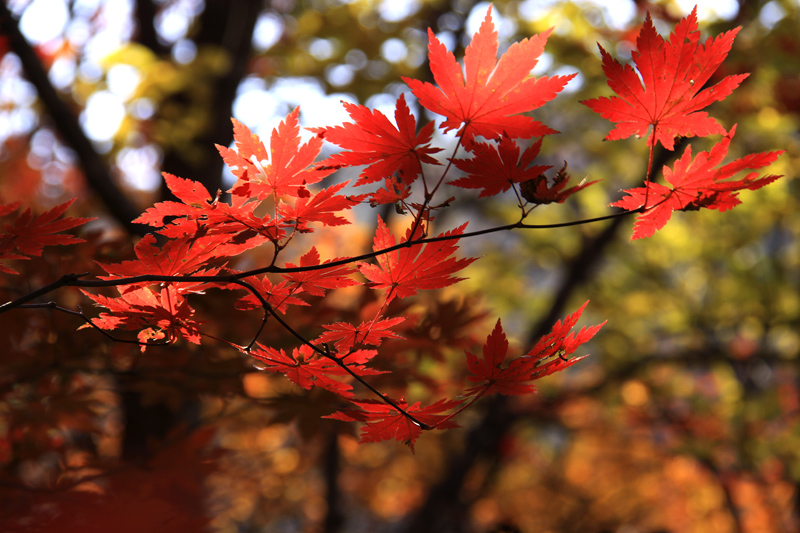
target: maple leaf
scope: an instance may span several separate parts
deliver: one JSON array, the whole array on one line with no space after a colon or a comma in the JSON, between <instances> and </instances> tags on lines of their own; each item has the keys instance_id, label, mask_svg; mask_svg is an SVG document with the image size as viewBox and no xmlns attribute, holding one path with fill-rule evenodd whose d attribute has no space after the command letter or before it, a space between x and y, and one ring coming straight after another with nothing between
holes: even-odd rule
<instances>
[{"instance_id":1,"label":"maple leaf","mask_svg":"<svg viewBox=\"0 0 800 533\"><path fill-rule=\"evenodd\" d=\"M156 238L153 234L146 234L136 245L134 249L137 259L114 263L98 263L110 276L104 276L100 279L112 279L116 277L130 277L149 274L169 276L191 275L191 274L212 276L220 273L221 267L208 267L208 263L222 257L219 250L230 239L224 235L214 235L190 239L181 239L169 240L160 248L155 246ZM172 284L181 292L200 292L207 284L192 282L177 282ZM125 292L142 286L142 284L130 284L120 292Z\"/></svg>"},{"instance_id":2,"label":"maple leaf","mask_svg":"<svg viewBox=\"0 0 800 533\"><path fill-rule=\"evenodd\" d=\"M420 290L441 289L463 279L454 277L453 274L471 264L476 258L456 259L450 256L457 250L457 239L410 246L377 256L377 264L359 263L360 272L371 282L369 286L375 289L387 289L386 302L390 302L394 297L404 298L414 295ZM395 237L379 215L373 250L378 252L396 245ZM439 237L463 234L466 224L438 236ZM413 237L409 227L404 242L420 237L419 228Z\"/></svg>"},{"instance_id":3,"label":"maple leaf","mask_svg":"<svg viewBox=\"0 0 800 533\"><path fill-rule=\"evenodd\" d=\"M313 296L324 296L326 290L341 288L358 285L359 281L346 277L356 271L354 267L344 265L323 269L315 269L298 272L282 274L288 287L295 291L303 291ZM314 267L320 265L319 254L315 246L310 251L301 257L299 267ZM291 263L286 263L285 268L299 268ZM337 261L338 258L325 262Z\"/></svg>"},{"instance_id":4,"label":"maple leaf","mask_svg":"<svg viewBox=\"0 0 800 533\"><path fill-rule=\"evenodd\" d=\"M487 382L488 386L483 393L488 394L497 392L508 395L515 395L533 392L533 386L523 383L530 379L530 372L513 363L506 368L501 366L506 357L509 344L502 328L501 321L498 320L494 329L487 339L483 349L483 358L479 359L476 355L466 351L467 366L471 374L468 376L468 380L476 382ZM468 392L483 390L484 386L469 390Z\"/></svg>"},{"instance_id":5,"label":"maple leaf","mask_svg":"<svg viewBox=\"0 0 800 533\"><path fill-rule=\"evenodd\" d=\"M554 325L550 333L542 337L532 349L525 355L519 358L533 367L531 377L535 380L565 369L573 365L579 361L589 356L588 354L574 358L568 358L580 346L589 340L605 325L607 321L593 326L581 328L578 332L571 331L576 324L589 302L587 300L580 308L564 319L563 323L559 320Z\"/></svg>"},{"instance_id":6,"label":"maple leaf","mask_svg":"<svg viewBox=\"0 0 800 533\"><path fill-rule=\"evenodd\" d=\"M557 173L550 184L547 176L542 174L531 180L523 182L520 187L520 193L523 198L528 201L535 204L563 203L570 196L585 188L598 182L598 180L587 182L583 181L577 185L566 189L565 188L570 178L566 171L567 163L565 162L563 166Z\"/></svg>"},{"instance_id":7,"label":"maple leaf","mask_svg":"<svg viewBox=\"0 0 800 533\"><path fill-rule=\"evenodd\" d=\"M352 397L352 386L346 383L334 379L330 376L344 376L348 373L334 362L329 359L321 357L308 346L304 345L294 349L291 356L282 349L278 350L258 344L248 353L253 357L258 360L257 367L262 370L284 374L289 380L307 390L316 386L348 398Z\"/></svg>"},{"instance_id":8,"label":"maple leaf","mask_svg":"<svg viewBox=\"0 0 800 533\"><path fill-rule=\"evenodd\" d=\"M313 222L319 222L326 226L336 226L349 224L349 220L335 213L344 210L348 210L362 201L363 196L346 196L335 194L350 183L346 181L322 190L311 197L301 197L296 199L293 205L283 202L279 202L279 210L282 216L281 225L285 227L293 225L297 231L304 233L314 232L307 224Z\"/></svg>"},{"instance_id":9,"label":"maple leaf","mask_svg":"<svg viewBox=\"0 0 800 533\"><path fill-rule=\"evenodd\" d=\"M429 28L429 61L436 85L403 77L423 107L447 118L440 126L445 132L458 128L466 147L470 147L475 135L497 140L504 133L513 138L530 138L557 133L556 131L529 117L519 114L536 109L554 98L575 75L532 78L529 73L537 64L552 29L511 45L497 62L498 36L492 21L490 6L483 22L464 53L465 71Z\"/></svg>"},{"instance_id":10,"label":"maple leaf","mask_svg":"<svg viewBox=\"0 0 800 533\"><path fill-rule=\"evenodd\" d=\"M181 337L195 344L200 344L200 323L193 319L194 310L174 285L170 284L157 293L144 286L122 293L119 298L111 298L101 295L97 295L81 290L88 297L94 301L96 305L107 308L111 313L104 312L91 320L94 325L105 330L123 329L128 330L145 330L139 333L139 339L164 338L154 331L155 327L166 333L169 342ZM87 323L78 329L90 327ZM144 351L146 347L142 346L140 350Z\"/></svg>"},{"instance_id":11,"label":"maple leaf","mask_svg":"<svg viewBox=\"0 0 800 533\"><path fill-rule=\"evenodd\" d=\"M467 172L467 176L448 182L458 187L474 189L482 188L479 198L495 195L506 191L515 183L526 182L535 178L550 167L541 165L530 166L540 150L542 142L541 138L523 152L520 160L520 149L514 140L504 134L497 146L486 143L477 143L471 148L474 155L473 159L454 159L453 164L462 171Z\"/></svg>"},{"instance_id":12,"label":"maple leaf","mask_svg":"<svg viewBox=\"0 0 800 533\"><path fill-rule=\"evenodd\" d=\"M424 430L397 409L378 400L351 400L360 409L344 409L324 417L349 422L359 421L364 423L360 440L361 444L394 439L407 445L413 452L415 442ZM442 421L448 416L443 413L460 405L463 401L442 399L426 407L422 407L418 401L410 406L404 400L396 401L397 405L411 415L417 420L436 429L447 429L460 427L450 420Z\"/></svg>"},{"instance_id":13,"label":"maple leaf","mask_svg":"<svg viewBox=\"0 0 800 533\"><path fill-rule=\"evenodd\" d=\"M170 201L160 202L149 208L133 222L157 227L165 227L165 217L178 217L171 222L170 229L158 232L172 238L195 235L200 233L229 235L228 244L232 247L228 250L230 255L236 255L247 249L260 245L268 240L276 242L284 235L270 219L269 215L260 218L253 213L260 203L240 196L232 195L231 204L219 201L219 194L213 199L206 188L200 183L192 180L180 178L167 173L163 173L166 185L172 193L180 202ZM239 242L233 242L233 234L239 234L237 238Z\"/></svg>"},{"instance_id":14,"label":"maple leaf","mask_svg":"<svg viewBox=\"0 0 800 533\"><path fill-rule=\"evenodd\" d=\"M733 41L740 28L729 31L701 44L697 23L697 7L678 23L668 42L658 35L649 13L637 39L637 50L631 54L642 81L630 65L622 65L614 59L600 46L604 71L608 79L608 85L618 96L597 98L581 102L605 118L617 124L605 140L619 140L633 135L644 136L653 125L649 143L652 147L658 141L667 149L673 150L675 136L704 136L726 133L718 122L700 110L714 102L725 99L748 75L744 74L728 76L715 85L700 91L729 53Z\"/></svg>"},{"instance_id":15,"label":"maple leaf","mask_svg":"<svg viewBox=\"0 0 800 533\"><path fill-rule=\"evenodd\" d=\"M487 337L482 358L465 351L467 359L468 380L482 385L466 390L467 395L499 393L506 395L518 395L534 392L535 388L530 382L569 367L587 356L567 359L579 346L592 338L606 322L588 328L584 327L577 333L571 331L588 303L588 301L575 312L567 317L562 324L560 320L554 325L551 332L543 337L527 354L513 359L504 367L502 366L507 356L508 342L499 319L492 333Z\"/></svg>"},{"instance_id":16,"label":"maple leaf","mask_svg":"<svg viewBox=\"0 0 800 533\"><path fill-rule=\"evenodd\" d=\"M18 216L13 223L5 223L5 233L0 236L0 259L28 259L34 256L41 256L45 246L60 245L67 245L84 242L84 240L72 235L59 233L95 219L91 218L69 217L60 218L76 199L72 199L36 216L28 209ZM0 216L10 214L18 208L18 203L0 205ZM0 271L13 274L18 273L9 267L0 264Z\"/></svg>"},{"instance_id":17,"label":"maple leaf","mask_svg":"<svg viewBox=\"0 0 800 533\"><path fill-rule=\"evenodd\" d=\"M235 144L238 152L219 145L217 147L226 163L239 179L231 191L232 194L249 198L258 197L264 199L272 195L297 197L310 196L306 185L315 183L331 173L334 169L318 169L313 164L321 149L323 142L319 137L313 137L306 143L300 144L298 106L272 131L269 154L258 136L254 134L244 125L233 119Z\"/></svg>"},{"instance_id":18,"label":"maple leaf","mask_svg":"<svg viewBox=\"0 0 800 533\"><path fill-rule=\"evenodd\" d=\"M285 280L274 285L268 277L265 275L261 278L248 277L243 280L249 283L267 302L272 308L280 312L285 313L289 305L309 306L310 304L296 295L303 292L297 284L289 284ZM254 294L248 294L238 300L235 305L237 309L248 310L263 307L261 302ZM236 289L241 289L242 287L231 283L227 288Z\"/></svg>"},{"instance_id":19,"label":"maple leaf","mask_svg":"<svg viewBox=\"0 0 800 533\"><path fill-rule=\"evenodd\" d=\"M750 173L740 180L728 180L735 174L746 169L760 169L774 162L785 151L774 151L748 155L716 169L727 155L729 146L736 130L735 124L730 132L708 152L700 152L693 160L691 145L687 147L680 159L676 161L673 170L666 166L662 169L666 180L672 188L653 182L647 182L645 186L624 191L628 195L610 205L633 211L642 207L646 197L650 207L637 215L631 240L652 236L655 232L666 224L675 210L697 210L703 208L725 211L741 203L737 191L758 189L782 177L777 175L770 175L759 178L757 172Z\"/></svg>"},{"instance_id":20,"label":"maple leaf","mask_svg":"<svg viewBox=\"0 0 800 533\"><path fill-rule=\"evenodd\" d=\"M377 181L391 176L397 171L405 184L410 185L421 172L421 163L441 164L429 154L438 153L442 149L430 147L434 124L429 122L417 135L416 130L416 120L407 105L402 93L396 103L395 118L396 126L382 113L377 110L371 111L366 107L346 102L341 102L354 122L347 122L340 126L324 128L310 128L321 137L349 151L337 153L321 163L319 167L333 166L337 168L349 166L368 165L361 173L355 185L359 186Z\"/></svg>"},{"instance_id":21,"label":"maple leaf","mask_svg":"<svg viewBox=\"0 0 800 533\"><path fill-rule=\"evenodd\" d=\"M411 194L410 187L401 181L403 180L396 180L392 178L387 178L384 182L384 187L375 192L370 194L369 204L373 207L386 204L402 202L408 198Z\"/></svg>"},{"instance_id":22,"label":"maple leaf","mask_svg":"<svg viewBox=\"0 0 800 533\"><path fill-rule=\"evenodd\" d=\"M366 344L380 346L384 338L403 338L388 328L394 326L404 321L407 317L396 317L380 320L376 317L372 320L363 322L358 326L344 322L322 325L327 331L320 336L318 340L323 343L334 342L337 353L345 353L358 344Z\"/></svg>"}]
</instances>

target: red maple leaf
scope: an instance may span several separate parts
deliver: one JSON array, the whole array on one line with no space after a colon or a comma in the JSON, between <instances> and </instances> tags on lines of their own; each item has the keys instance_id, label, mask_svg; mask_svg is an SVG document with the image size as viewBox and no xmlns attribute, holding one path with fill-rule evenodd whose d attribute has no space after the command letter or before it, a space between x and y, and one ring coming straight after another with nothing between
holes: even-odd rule
<instances>
[{"instance_id":1,"label":"red maple leaf","mask_svg":"<svg viewBox=\"0 0 800 533\"><path fill-rule=\"evenodd\" d=\"M249 277L244 279L262 296L273 309L285 313L289 305L307 306L311 305L299 296L304 293L314 296L324 296L326 290L341 288L360 284L349 276L356 271L352 266L343 265L326 268L313 268L320 266L319 254L315 246L312 249L301 257L299 268L309 268L303 271L280 274L285 280L275 284L265 275L261 278ZM262 307L261 301L253 294L248 294L237 301L236 308L246 310ZM242 289L239 285L228 284L227 288L236 289ZM284 267L294 269L299 267L291 263L287 263ZM338 260L334 259L326 262Z\"/></svg>"},{"instance_id":2,"label":"red maple leaf","mask_svg":"<svg viewBox=\"0 0 800 533\"><path fill-rule=\"evenodd\" d=\"M357 326L344 322L322 325L327 331L320 336L318 340L323 343L335 341L335 348L338 353L345 353L358 344L367 344L380 347L384 338L403 338L389 328L404 321L407 317L395 317L381 320L377 318L364 322Z\"/></svg>"},{"instance_id":3,"label":"red maple leaf","mask_svg":"<svg viewBox=\"0 0 800 533\"><path fill-rule=\"evenodd\" d=\"M377 442L394 439L407 445L413 452L416 439L420 436L423 430L406 416L393 407L378 400L351 400L360 409L345 409L324 417L349 422L359 421L364 423L360 440L361 443ZM463 401L442 399L426 407L421 407L419 402L409 406L404 400L396 401L397 405L411 415L417 420L433 428L439 429L458 428L457 424L449 420L444 421L447 415L443 413L460 405Z\"/></svg>"},{"instance_id":4,"label":"red maple leaf","mask_svg":"<svg viewBox=\"0 0 800 533\"><path fill-rule=\"evenodd\" d=\"M589 302L587 301L573 313L565 318L563 322L557 320L550 333L542 337L528 353L519 358L526 361L532 368L531 379L538 379L565 369L588 356L589 354L574 358L568 358L581 345L588 341L605 325L607 321L593 326L581 328L577 333L571 330L576 324Z\"/></svg>"},{"instance_id":5,"label":"red maple leaf","mask_svg":"<svg viewBox=\"0 0 800 533\"><path fill-rule=\"evenodd\" d=\"M272 308L280 312L285 313L289 305L309 306L310 304L297 295L303 293L298 285L288 283L284 280L274 285L271 281L265 274L262 278L248 277L243 280L251 285L267 302ZM250 293L236 301L236 309L249 310L262 307L261 301L254 294ZM229 283L228 288L233 289L241 289L241 286Z\"/></svg>"},{"instance_id":6,"label":"red maple leaf","mask_svg":"<svg viewBox=\"0 0 800 533\"><path fill-rule=\"evenodd\" d=\"M504 134L498 145L483 143L477 143L472 147L473 159L458 159L452 160L455 166L468 174L449 183L462 188L483 189L478 197L485 197L495 195L508 190L513 184L525 182L534 179L550 167L542 165L530 166L539 152L542 142L541 138L523 152L520 160L520 149L514 140Z\"/></svg>"},{"instance_id":7,"label":"red maple leaf","mask_svg":"<svg viewBox=\"0 0 800 533\"><path fill-rule=\"evenodd\" d=\"M264 199L273 195L299 197L310 195L305 185L315 183L331 173L334 169L319 169L313 166L314 160L318 155L323 143L322 139L314 137L302 145L299 133L299 108L295 108L273 131L271 136L269 154L258 136L254 134L244 125L233 119L235 144L238 152L222 146L216 145L225 162L239 179L230 192L235 195L251 198L258 197Z\"/></svg>"},{"instance_id":8,"label":"red maple leaf","mask_svg":"<svg viewBox=\"0 0 800 533\"><path fill-rule=\"evenodd\" d=\"M359 282L347 276L355 272L355 268L347 265L343 265L329 268L308 270L300 272L282 274L287 284L294 292L303 291L313 296L324 296L326 290L341 288L360 284ZM301 257L299 267L315 267L320 265L320 258L315 246ZM286 263L285 268L299 268L291 263ZM326 262L336 261L338 258Z\"/></svg>"},{"instance_id":9,"label":"red maple leaf","mask_svg":"<svg viewBox=\"0 0 800 533\"><path fill-rule=\"evenodd\" d=\"M387 178L384 182L384 187L375 192L369 194L369 202L372 207L380 205L401 202L407 199L411 194L410 188L402 180L393 178Z\"/></svg>"},{"instance_id":10,"label":"red maple leaf","mask_svg":"<svg viewBox=\"0 0 800 533\"><path fill-rule=\"evenodd\" d=\"M523 382L529 380L530 373L526 372L519 372L519 368L513 368L513 364L506 368L501 367L507 354L509 344L502 328L501 321L498 320L494 329L488 337L483 348L483 356L480 360L476 355L466 351L467 365L470 372L467 380L475 382L485 382L488 387L483 393L488 394L497 392L508 395L529 393L534 390L532 386ZM472 389L468 392L484 390L484 386Z\"/></svg>"},{"instance_id":11,"label":"red maple leaf","mask_svg":"<svg viewBox=\"0 0 800 533\"><path fill-rule=\"evenodd\" d=\"M310 197L300 197L295 200L293 205L285 202L279 202L279 211L282 217L280 222L282 227L286 228L293 226L298 232L309 233L314 231L307 225L312 222L319 222L326 226L336 226L350 224L348 220L337 213L344 210L348 210L362 201L363 196L346 196L335 194L350 183L346 181L323 189Z\"/></svg>"},{"instance_id":12,"label":"red maple leaf","mask_svg":"<svg viewBox=\"0 0 800 533\"><path fill-rule=\"evenodd\" d=\"M639 74L629 65L622 65L614 59L600 46L604 71L608 79L608 85L618 96L597 98L582 102L605 118L618 124L604 139L615 140L626 138L632 135L644 136L652 124L653 128L649 143L660 142L666 149L673 150L675 136L703 136L726 133L721 124L700 110L714 102L723 100L748 74L728 76L715 85L700 91L729 53L733 41L740 28L729 31L701 44L695 7L691 14L680 21L667 42L657 34L649 13L644 26L637 37L638 52L633 52L632 56Z\"/></svg>"},{"instance_id":13,"label":"red maple leaf","mask_svg":"<svg viewBox=\"0 0 800 533\"><path fill-rule=\"evenodd\" d=\"M159 227L165 227L165 217L178 217L170 223L168 230L158 231L171 238L186 236L192 236L201 232L207 234L229 234L228 245L236 245L230 252L234 255L269 240L274 242L282 238L282 233L268 215L260 217L253 213L260 203L237 195L232 195L231 204L219 201L219 194L213 199L206 188L200 183L192 180L180 178L167 173L163 174L167 187L181 202L170 201L160 202L148 209L133 222ZM239 234L238 243L234 243L233 234Z\"/></svg>"},{"instance_id":14,"label":"red maple leaf","mask_svg":"<svg viewBox=\"0 0 800 533\"><path fill-rule=\"evenodd\" d=\"M311 128L321 137L349 151L337 153L319 165L337 167L368 165L361 173L355 185L363 185L387 178L398 172L403 182L409 185L421 174L421 163L441 164L429 155L439 152L442 148L430 148L434 124L429 122L417 135L416 130L416 121L405 101L405 97L401 94L396 103L395 119L396 127L384 114L377 110L371 111L366 107L346 102L342 103L354 122L347 122L340 126L324 128Z\"/></svg>"},{"instance_id":15,"label":"red maple leaf","mask_svg":"<svg viewBox=\"0 0 800 533\"><path fill-rule=\"evenodd\" d=\"M258 360L257 367L263 370L284 374L289 380L307 390L316 386L345 397L352 398L352 386L332 378L331 376L347 376L347 372L333 361L320 355L312 350L309 346L304 345L293 350L292 355L287 355L283 349L278 350L258 344L249 352L251 356Z\"/></svg>"},{"instance_id":16,"label":"red maple leaf","mask_svg":"<svg viewBox=\"0 0 800 533\"><path fill-rule=\"evenodd\" d=\"M195 344L200 344L200 323L193 319L194 310L172 283L156 293L144 286L124 293L118 298L111 298L101 295L95 295L83 290L81 291L99 306L107 308L110 312L104 312L92 320L93 325L105 330L123 329L128 330L144 330L138 335L141 340L163 338L165 332L170 342L181 337ZM78 329L91 327L87 323ZM147 347L141 346L142 352Z\"/></svg>"},{"instance_id":17,"label":"red maple leaf","mask_svg":"<svg viewBox=\"0 0 800 533\"><path fill-rule=\"evenodd\" d=\"M113 263L98 263L110 276L101 277L101 279L113 279L113 277L129 277L149 274L166 276L197 275L213 276L219 273L222 267L213 267L208 264L221 257L221 250L229 238L224 235L214 235L201 237L194 239L181 239L169 240L160 248L155 246L156 240L154 234L146 234L136 245L134 249L137 259ZM199 292L208 285L195 282L181 282L172 284L181 292ZM127 285L121 292L126 292L135 288L140 288L142 284Z\"/></svg>"},{"instance_id":18,"label":"red maple leaf","mask_svg":"<svg viewBox=\"0 0 800 533\"><path fill-rule=\"evenodd\" d=\"M708 152L701 152L693 159L690 144L672 169L665 166L663 170L666 181L671 184L672 188L653 182L647 182L645 186L624 191L629 195L610 205L632 211L641 208L646 198L650 208L636 216L632 240L651 236L665 225L675 210L697 210L703 208L725 211L741 203L737 191L758 189L782 177L777 175L770 175L759 178L756 171L739 180L728 180L735 174L746 169L760 169L774 162L785 151L775 151L748 155L721 167L717 167L727 155L730 142L736 131L735 124L730 132Z\"/></svg>"},{"instance_id":19,"label":"red maple leaf","mask_svg":"<svg viewBox=\"0 0 800 533\"><path fill-rule=\"evenodd\" d=\"M558 133L545 125L521 114L536 109L554 98L575 75L532 78L529 73L537 64L551 30L513 44L497 62L498 36L491 21L491 5L483 22L464 53L465 72L454 57L429 29L429 61L436 85L407 78L403 78L425 109L447 117L441 125L445 132L458 128L466 147L470 147L475 136L480 135L486 138L497 139L504 133L513 138L529 138Z\"/></svg>"},{"instance_id":20,"label":"red maple leaf","mask_svg":"<svg viewBox=\"0 0 800 533\"><path fill-rule=\"evenodd\" d=\"M378 264L359 263L360 272L370 281L369 287L376 289L388 289L386 296L387 304L395 297L404 298L414 295L420 290L444 288L464 278L454 278L453 274L471 264L476 258L456 259L450 256L457 250L457 239L408 246L376 257ZM378 225L374 242L373 250L377 251L386 249L396 245L395 236L379 216ZM436 237L463 234L466 224ZM411 227L403 240L407 242L421 236L419 228L414 236L410 235Z\"/></svg>"},{"instance_id":21,"label":"red maple leaf","mask_svg":"<svg viewBox=\"0 0 800 533\"><path fill-rule=\"evenodd\" d=\"M28 259L34 256L41 256L44 246L61 245L69 245L85 241L73 235L59 233L76 227L94 219L90 218L70 217L60 218L63 214L76 199L72 199L35 217L29 208L16 218L13 223L5 223L5 233L0 236L0 259ZM15 211L19 205L18 203L0 205L0 216L6 215ZM16 271L4 265L0 265L0 271L16 275Z\"/></svg>"},{"instance_id":22,"label":"red maple leaf","mask_svg":"<svg viewBox=\"0 0 800 533\"><path fill-rule=\"evenodd\" d=\"M574 313L568 316L563 324L558 320L550 333L542 338L527 354L513 359L504 368L502 365L507 355L508 343L499 319L483 348L483 357L479 358L474 354L466 352L469 373L467 380L482 384L466 391L468 395L498 393L508 395L517 395L530 393L535 390L530 382L564 369L587 356L567 359L580 345L590 340L605 323L582 329L577 333L571 331L588 303L587 301Z\"/></svg>"}]
</instances>

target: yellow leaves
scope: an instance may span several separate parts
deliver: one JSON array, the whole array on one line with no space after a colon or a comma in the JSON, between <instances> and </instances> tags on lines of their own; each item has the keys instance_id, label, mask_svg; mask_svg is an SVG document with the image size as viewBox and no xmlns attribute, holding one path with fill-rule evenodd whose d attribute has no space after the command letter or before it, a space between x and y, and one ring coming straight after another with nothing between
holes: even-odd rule
<instances>
[{"instance_id":1,"label":"yellow leaves","mask_svg":"<svg viewBox=\"0 0 800 533\"><path fill-rule=\"evenodd\" d=\"M317 34L323 25L324 19L319 11L312 9L308 9L303 11L297 20L297 31L301 34L313 35Z\"/></svg>"},{"instance_id":2,"label":"yellow leaves","mask_svg":"<svg viewBox=\"0 0 800 533\"><path fill-rule=\"evenodd\" d=\"M126 64L134 67L140 70L146 70L159 61L155 53L149 48L143 45L133 42L129 42L109 54L101 61L100 66L106 70L117 64Z\"/></svg>"}]
</instances>

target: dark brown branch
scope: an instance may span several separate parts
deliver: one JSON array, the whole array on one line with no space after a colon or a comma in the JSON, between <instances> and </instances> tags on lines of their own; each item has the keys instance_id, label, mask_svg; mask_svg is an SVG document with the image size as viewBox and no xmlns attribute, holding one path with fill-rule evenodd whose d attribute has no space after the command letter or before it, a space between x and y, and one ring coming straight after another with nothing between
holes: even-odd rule
<instances>
[{"instance_id":1,"label":"dark brown branch","mask_svg":"<svg viewBox=\"0 0 800 533\"><path fill-rule=\"evenodd\" d=\"M12 16L5 2L0 2L0 32L7 36L11 49L19 57L28 79L36 88L40 99L44 105L63 141L75 151L88 184L100 197L112 217L132 234L143 235L147 232L147 227L130 222L139 216L140 211L116 185L110 173L107 163L94 148L81 127L76 117L66 104L59 97L35 51L19 30L18 23Z\"/></svg>"},{"instance_id":2,"label":"dark brown branch","mask_svg":"<svg viewBox=\"0 0 800 533\"><path fill-rule=\"evenodd\" d=\"M579 225L613 219L623 218L640 211L626 211L600 217L560 223L539 225L526 224L521 221L516 223L462 234L456 234L405 241L390 247L356 256L317 265L288 268L278 267L274 265L232 274L205 276L184 275L180 276L154 275L144 275L103 280L80 280L88 273L64 275L58 280L17 299L0 305L0 314L20 306L65 286L88 287L100 288L150 282L182 282L239 283L242 279L256 275L270 273L278 274L316 271L349 264L374 258L400 249L432 243L461 239L516 229L549 229Z\"/></svg>"},{"instance_id":3,"label":"dark brown branch","mask_svg":"<svg viewBox=\"0 0 800 533\"><path fill-rule=\"evenodd\" d=\"M77 311L65 308L60 306L54 301L35 304L26 304L19 307L22 308L49 309L81 318L87 324L110 340L114 342L126 344L133 344L141 346L165 346L170 344L169 340L150 342L143 342L138 340L128 339L123 339L112 335L95 324L90 318L86 316L81 307L79 306Z\"/></svg>"},{"instance_id":4,"label":"dark brown branch","mask_svg":"<svg viewBox=\"0 0 800 533\"><path fill-rule=\"evenodd\" d=\"M194 25L198 30L191 36L200 54L209 48L224 52L229 67L213 77L196 80L194 84L203 83L208 86L203 88L207 95L202 103L205 120L202 126L195 133L191 143L199 149L186 152L176 149L167 149L163 163L163 171L200 182L211 192L222 189L223 162L213 145L228 146L234 140L230 120L233 104L239 85L247 73L252 54L252 39L256 21L265 4L264 0L240 0L232 3L227 0L207 0L203 11ZM170 96L174 103L184 108L187 104L187 94L182 92ZM162 186L162 199L174 199L167 187Z\"/></svg>"},{"instance_id":5,"label":"dark brown branch","mask_svg":"<svg viewBox=\"0 0 800 533\"><path fill-rule=\"evenodd\" d=\"M155 25L155 19L158 13L157 7L154 0L136 0L135 5L135 11L137 23L137 30L134 37L136 41L151 50L159 56L168 53L167 49L159 40Z\"/></svg>"},{"instance_id":6,"label":"dark brown branch","mask_svg":"<svg viewBox=\"0 0 800 533\"><path fill-rule=\"evenodd\" d=\"M99 330L82 312L78 312L59 307L53 302L41 304L26 304L30 300L63 286L104 287L156 282L185 282L189 281L208 282L220 282L236 284L247 290L259 300L266 314L270 315L287 331L304 344L308 346L321 356L334 362L377 397L423 430L433 429L409 413L395 401L378 390L340 359L331 355L328 351L312 343L299 333L278 314L254 286L240 279L240 274L217 276L185 276L147 275L107 280L80 280L83 275L66 275L53 283L13 302L0 307L0 313L10 309L27 307L50 308L78 316ZM104 332L107 337L119 342L153 345L161 343L144 343L117 339ZM263 320L255 338L242 351L249 351L267 320Z\"/></svg>"}]
</instances>

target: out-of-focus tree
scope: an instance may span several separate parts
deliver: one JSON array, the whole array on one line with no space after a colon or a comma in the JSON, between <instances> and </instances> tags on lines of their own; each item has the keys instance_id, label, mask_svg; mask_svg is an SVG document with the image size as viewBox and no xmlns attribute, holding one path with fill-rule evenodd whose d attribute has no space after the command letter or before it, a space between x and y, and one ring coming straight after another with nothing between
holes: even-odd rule
<instances>
[{"instance_id":1,"label":"out-of-focus tree","mask_svg":"<svg viewBox=\"0 0 800 533\"><path fill-rule=\"evenodd\" d=\"M57 314L8 314L0 327L9 347L0 373L0 525L9 530L72 531L79 527L162 531L241 530L579 531L784 531L798 528L800 370L799 219L797 181L788 179L756 193L732 214L715 217L687 212L647 242L628 243L624 219L575 231L517 234L497 241L497 252L472 268L470 284L498 287L485 303L439 294L433 315L389 349L423 376L446 372L457 353L442 350L437 359L419 358L434 345L474 348L484 307L502 311L520 342L536 339L575 301L591 298L593 315L610 319L590 358L565 377L549 378L536 397L515 401L496 400L464 419L465 430L425 436L414 456L395 444L358 445L348 428L319 419L326 397L254 371L238 354L216 348L171 347L139 354L138 347L100 342L93 335L74 335L75 322ZM427 26L457 51L464 48L487 6L471 2L176 0L126 2L35 0L0 4L3 58L0 62L0 196L45 209L77 195L76 214L104 213L88 242L50 260L31 261L26 280L41 285L95 256L111 262L131 256L131 236L143 231L129 221L168 193L161 189L160 170L201 181L212 191L230 186L213 144L230 145L232 115L266 138L278 119L299 103L304 126L319 126L343 118L339 99L381 107L401 93L400 76L425 79ZM580 72L566 93L537 117L564 133L544 146L547 160L606 183L566 206L580 216L599 215L616 197L604 195L640 180L646 158L639 143L602 143L609 125L577 102L607 92L595 43L616 43L617 56L629 54L645 10L670 27L689 10L680 2L537 2L496 2L501 39L506 43L555 26L540 73ZM794 1L719 3L699 10L708 34L744 25L723 73L751 72L751 77L714 112L727 127L740 123L737 149L743 154L781 147L789 151L773 172L793 177L798 157L800 13ZM368 229L355 227L349 239L330 243L335 253L357 254L370 246ZM224 339L247 335L254 323L245 319L209 324L210 334ZM474 211L474 219L506 223L507 205L498 200L489 211ZM353 317L373 303L354 294ZM266 333L275 347L290 341L278 331ZM199 304L231 308L223 295ZM308 318L297 312L290 318L301 327Z\"/></svg>"}]
</instances>

